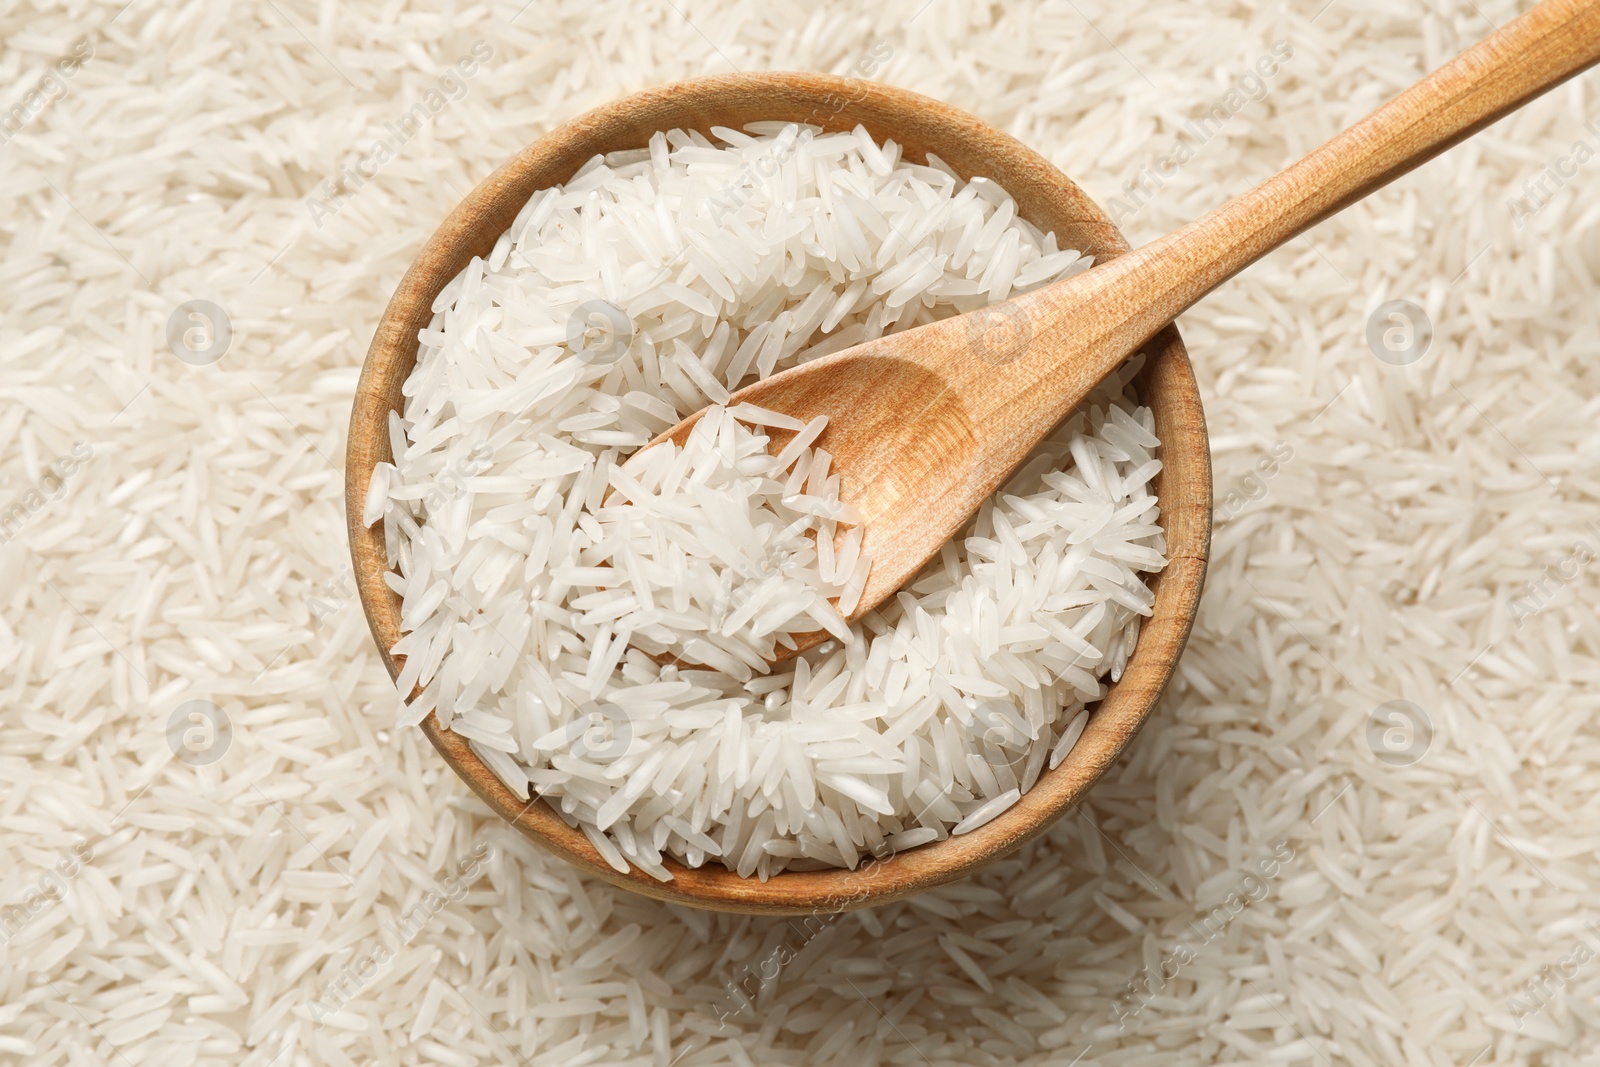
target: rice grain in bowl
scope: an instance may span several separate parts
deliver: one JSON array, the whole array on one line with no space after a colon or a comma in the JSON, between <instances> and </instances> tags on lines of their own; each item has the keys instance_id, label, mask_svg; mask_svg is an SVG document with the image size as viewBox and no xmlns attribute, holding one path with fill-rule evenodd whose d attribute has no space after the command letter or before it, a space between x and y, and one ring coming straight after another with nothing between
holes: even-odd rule
<instances>
[{"instance_id":1,"label":"rice grain in bowl","mask_svg":"<svg viewBox=\"0 0 1600 1067\"><path fill-rule=\"evenodd\" d=\"M397 598L382 576L388 568L383 522L365 527L366 498L375 466L388 460L388 411L405 409L399 388L416 364L418 330L428 328L438 294L478 256L503 265L511 252L500 238L537 190L568 182L596 153L648 149L653 135L668 129L740 128L750 122L803 123L846 134L860 124L878 145L893 139L919 164L932 152L964 180L977 175L994 178L1015 197L1022 217L1057 236L1060 245L1104 260L1124 247L1108 222L1071 183L1021 146L965 116L911 94L857 82L807 75L764 75L709 79L652 91L586 116L535 144L485 182L458 208L415 263L385 316L367 363L353 421L348 490L358 582L376 637L396 677L402 668L388 652L403 633ZM1192 616L1203 568L1209 525L1209 469L1197 395L1176 331L1167 331L1149 346L1149 361L1132 387L1150 410L1166 468L1156 484L1170 563L1153 588L1152 611L1126 670L1085 724L1070 757L1054 770L1045 770L1012 808L966 834L914 848L914 834L854 870L782 871L764 882L709 865L691 869L664 858L653 876L632 863L626 872L615 870L601 849L543 805L520 799L491 773L461 733L445 729L432 714L422 724L437 747L491 805L537 839L598 874L655 896L707 907L790 912L839 909L876 903L957 877L1036 834L1089 786L1139 726L1170 672ZM993 782L958 817L981 822ZM1167 500L1162 484L1184 485L1185 495ZM966 309L986 302L980 292L965 294ZM881 164L863 142L863 165ZM864 803L881 805L881 794L867 794ZM756 131L782 136L780 125ZM1063 264L1045 263L1044 278ZM651 166L648 150L635 165ZM414 625L418 590L411 588Z\"/></svg>"}]
</instances>

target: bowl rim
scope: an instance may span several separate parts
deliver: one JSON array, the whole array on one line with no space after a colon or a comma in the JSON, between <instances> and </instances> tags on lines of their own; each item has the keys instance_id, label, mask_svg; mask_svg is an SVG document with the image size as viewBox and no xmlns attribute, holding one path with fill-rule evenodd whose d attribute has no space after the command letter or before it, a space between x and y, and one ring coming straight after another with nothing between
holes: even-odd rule
<instances>
[{"instance_id":1,"label":"bowl rim","mask_svg":"<svg viewBox=\"0 0 1600 1067\"><path fill-rule=\"evenodd\" d=\"M922 142L937 142L940 158L966 179L978 174L997 179L1017 201L1022 218L1051 213L1060 245L1078 247L1103 263L1130 246L1103 211L1067 176L1019 141L944 103L903 89L854 78L793 71L710 76L658 86L610 102L550 130L494 171L450 212L410 265L379 321L361 372L352 409L345 469L346 518L355 581L364 613L392 681L404 663L388 651L399 635L399 595L388 587L382 518L368 528L362 520L373 465L388 459L387 411L404 408L400 390L418 351L417 330L429 322L434 297L474 255L484 256L534 190L563 182L597 151L610 151L646 130L695 127L707 132L729 99L757 103L776 120L810 121L827 129L850 129L859 121L876 137L895 136L913 159L925 158ZM498 779L460 736L442 727L431 712L420 727L444 760L487 805L536 843L607 882L659 900L710 910L780 915L826 914L886 903L961 878L1026 844L1075 806L1146 722L1177 663L1193 623L1206 571L1212 521L1209 447L1197 384L1177 327L1169 325L1144 347L1148 360L1135 381L1141 401L1154 407L1162 440L1163 470L1156 480L1170 561L1154 582L1155 604L1122 677L1093 708L1086 728L1067 760L1045 772L1011 809L975 831L881 857L868 856L855 870L783 871L762 882L713 864L691 869L663 856L673 880L663 883L632 865L626 874L612 869L579 829L570 826L541 798L522 800ZM802 103L812 107L804 117L793 117Z\"/></svg>"}]
</instances>

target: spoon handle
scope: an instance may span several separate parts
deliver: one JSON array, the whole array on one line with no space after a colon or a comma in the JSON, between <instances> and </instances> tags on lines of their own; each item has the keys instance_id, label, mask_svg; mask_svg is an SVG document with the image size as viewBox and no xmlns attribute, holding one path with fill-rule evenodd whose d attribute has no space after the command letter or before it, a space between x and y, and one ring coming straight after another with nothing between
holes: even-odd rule
<instances>
[{"instance_id":1,"label":"spoon handle","mask_svg":"<svg viewBox=\"0 0 1600 1067\"><path fill-rule=\"evenodd\" d=\"M1545 0L1308 155L1236 199L1168 235L1075 278L1017 299L1030 316L1035 336L1048 329L1084 329L1094 336L1088 351L1104 356L1104 366L1059 367L1069 377L1096 382L1152 335L1222 283L1277 247L1600 60L1600 0ZM1085 295L1097 301L1099 322L1082 323Z\"/></svg>"}]
</instances>

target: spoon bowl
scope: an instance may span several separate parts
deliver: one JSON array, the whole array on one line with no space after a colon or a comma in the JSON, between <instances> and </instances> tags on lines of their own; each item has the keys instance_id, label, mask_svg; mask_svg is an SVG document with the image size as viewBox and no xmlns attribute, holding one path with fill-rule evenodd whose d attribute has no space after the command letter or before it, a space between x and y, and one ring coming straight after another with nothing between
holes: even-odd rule
<instances>
[{"instance_id":1,"label":"spoon bowl","mask_svg":"<svg viewBox=\"0 0 1600 1067\"><path fill-rule=\"evenodd\" d=\"M400 598L388 585L382 520L369 527L361 521L373 466L390 460L387 414L405 410L401 387L416 363L419 330L429 325L434 297L475 256L486 257L532 192L565 182L595 154L644 147L657 129L735 127L760 119L808 123L830 131L863 126L876 139L895 139L914 162L933 154L964 178L991 177L1015 198L1020 216L1103 265L1129 248L1106 214L1060 171L1018 141L953 108L917 94L865 81L813 74L783 73L716 76L652 89L606 105L548 133L489 176L448 216L408 270L380 321L357 388L346 462L347 518L356 583L369 626L392 679L404 663L388 651L400 637ZM529 838L598 878L658 899L705 909L766 914L825 914L886 903L965 876L1036 838L1083 797L1145 723L1174 669L1197 611L1210 539L1212 497L1208 446L1200 399L1186 351L1175 327L1166 326L1140 348L1147 359L1132 387L1154 415L1164 468L1155 481L1170 562L1150 583L1155 602L1124 673L1099 702L1073 751L1006 812L973 832L864 862L855 870L784 871L762 882L710 864L693 869L665 860L673 879L663 883L636 869L620 874L543 800L522 799L503 784L458 736L429 715L420 727L441 755L487 805ZM828 387L863 400L853 407L829 402L815 387L773 382L754 402L797 413L828 402L830 440L853 441L838 457L873 486L864 522L928 502L911 497L930 477L967 471L984 432L981 418L963 410L938 377L915 362L872 361L854 350L837 354ZM876 399L886 395L907 411L922 409L937 419L886 419ZM987 332L974 341L979 350L1004 355L1005 345ZM889 459L909 449L922 458L910 464ZM881 545L875 560L892 559L893 545Z\"/></svg>"},{"instance_id":2,"label":"spoon bowl","mask_svg":"<svg viewBox=\"0 0 1600 1067\"><path fill-rule=\"evenodd\" d=\"M875 559L858 609L847 616L852 622L900 588L964 524L972 509L965 506L972 493L963 491L980 450L982 431L945 378L919 363L882 353L883 344L869 343L804 365L813 372L805 375L780 374L739 389L728 404L747 402L806 421L821 415L830 419L822 437L837 470L848 471L848 501L860 514L866 549ZM779 647L775 659L780 662L830 639L826 630L791 634L795 649ZM650 445L668 440L682 446L704 408L657 437ZM767 428L770 452L781 451L797 431ZM954 489L936 497L927 494L930 485Z\"/></svg>"}]
</instances>

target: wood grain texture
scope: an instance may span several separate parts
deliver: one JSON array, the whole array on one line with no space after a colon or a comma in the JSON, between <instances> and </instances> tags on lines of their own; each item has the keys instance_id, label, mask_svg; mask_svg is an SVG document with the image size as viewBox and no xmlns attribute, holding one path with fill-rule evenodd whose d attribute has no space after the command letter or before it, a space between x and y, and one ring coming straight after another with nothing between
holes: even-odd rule
<instances>
[{"instance_id":1,"label":"wood grain texture","mask_svg":"<svg viewBox=\"0 0 1600 1067\"><path fill-rule=\"evenodd\" d=\"M789 73L719 76L653 89L602 107L550 132L490 176L450 214L405 275L377 328L360 380L351 420L346 475L346 508L356 582L370 627L392 678L404 663L387 652L399 637L400 601L387 586L382 522L367 529L360 521L372 467L389 459L386 414L402 408L401 385L415 364L418 331L430 321L432 299L476 255L484 257L533 191L564 182L595 153L644 146L653 132L674 127L699 129L772 119L809 122L833 131L863 125L876 139L895 139L915 161L932 152L964 177L993 177L1015 197L1023 217L1104 264L1127 252L1127 244L1102 211L1071 181L1031 150L964 113L916 94L859 80ZM675 879L664 884L637 870L621 875L543 802L517 798L474 755L463 738L443 729L431 714L421 727L445 760L492 809L535 841L595 876L651 897L714 910L775 914L822 914L885 903L967 875L1040 834L1080 799L1138 732L1170 677L1197 611L1211 535L1211 485L1209 453L1199 393L1177 329L1167 325L1143 349L1150 356L1134 387L1155 415L1164 467L1156 483L1171 563L1152 583L1156 602L1125 672L1096 709L1074 750L1058 769L1047 772L1011 810L974 832L865 863L857 871L784 872L764 882L715 867L688 869L667 860ZM867 368L858 386L916 391L915 380L884 381Z\"/></svg>"},{"instance_id":2,"label":"wood grain texture","mask_svg":"<svg viewBox=\"0 0 1600 1067\"><path fill-rule=\"evenodd\" d=\"M842 498L863 516L863 550L874 560L865 590L847 620L855 623L912 579L967 522L1039 442L1109 374L1158 330L1235 274L1329 214L1365 195L1600 59L1600 4L1593 0L1547 0L1292 166L1202 219L1102 267L980 310L893 334L786 371L737 391L729 403L748 402L805 420L825 415L830 422L817 444L831 452ZM660 435L682 444L699 413ZM799 650L817 646L828 633L794 635ZM792 435L772 433L775 448Z\"/></svg>"}]
</instances>

